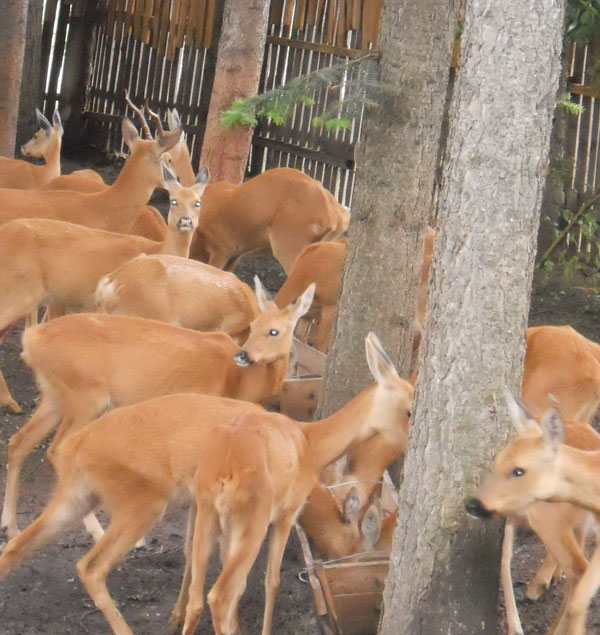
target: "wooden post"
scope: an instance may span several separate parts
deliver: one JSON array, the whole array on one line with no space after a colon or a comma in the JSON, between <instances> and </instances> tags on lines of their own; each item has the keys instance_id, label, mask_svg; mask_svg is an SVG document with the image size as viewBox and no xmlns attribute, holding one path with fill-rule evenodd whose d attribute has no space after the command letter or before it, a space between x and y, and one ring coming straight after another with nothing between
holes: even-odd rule
<instances>
[{"instance_id":1,"label":"wooden post","mask_svg":"<svg viewBox=\"0 0 600 635\"><path fill-rule=\"evenodd\" d=\"M43 0L29 0L26 33L26 44L24 56L18 118L16 146L20 147L31 137L37 128L37 120L35 114L35 108L41 108L42 91L41 70L41 48L42 26Z\"/></svg>"},{"instance_id":2,"label":"wooden post","mask_svg":"<svg viewBox=\"0 0 600 635\"><path fill-rule=\"evenodd\" d=\"M3 59L0 65L0 156L14 156L20 93L26 37L27 16L29 0L22 0L18 2L11 0L0 0L0 49Z\"/></svg>"},{"instance_id":3,"label":"wooden post","mask_svg":"<svg viewBox=\"0 0 600 635\"><path fill-rule=\"evenodd\" d=\"M213 88L203 143L200 165L208 165L213 181L225 180L235 183L242 182L251 141L252 133L251 128L238 126L230 130L224 130L220 127L219 120L220 113L229 106L234 99L255 96L258 88L264 53L270 3L263 0L225 0L222 29L219 41L217 61Z\"/></svg>"}]
</instances>

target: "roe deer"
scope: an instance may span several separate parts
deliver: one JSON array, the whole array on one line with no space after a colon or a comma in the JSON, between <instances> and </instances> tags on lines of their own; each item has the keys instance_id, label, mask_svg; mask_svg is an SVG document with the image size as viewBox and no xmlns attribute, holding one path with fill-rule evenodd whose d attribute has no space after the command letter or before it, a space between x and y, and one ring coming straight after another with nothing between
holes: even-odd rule
<instances>
[{"instance_id":1,"label":"roe deer","mask_svg":"<svg viewBox=\"0 0 600 635\"><path fill-rule=\"evenodd\" d=\"M255 296L250 287L233 274L194 260L173 256L144 254L130 260L100 280L95 297L98 310L115 315L126 315L158 320L187 328L203 331L224 331L239 342L243 342L248 333L249 325L259 313Z\"/></svg>"},{"instance_id":2,"label":"roe deer","mask_svg":"<svg viewBox=\"0 0 600 635\"><path fill-rule=\"evenodd\" d=\"M58 109L54 111L51 124L45 116L36 108L36 115L40 128L28 142L21 147L23 156L46 160L44 165L36 165L26 161L4 157L0 157L0 188L12 188L22 190L33 190L59 176L61 172L60 161L60 154L63 129Z\"/></svg>"},{"instance_id":3,"label":"roe deer","mask_svg":"<svg viewBox=\"0 0 600 635\"><path fill-rule=\"evenodd\" d=\"M113 567L162 516L171 497L184 490L194 500L189 514L185 572L179 597L170 619L172 628L183 624L183 635L193 634L203 608L205 570L214 540L219 539L223 569L208 596L215 632L222 635L239 632L237 608L249 573L270 525L269 551L265 584L266 594L262 634L269 635L282 557L293 521L316 482L318 471L348 450L355 443L377 433L395 436L395 420L379 418L380 407L372 408L375 390L357 397L325 420L303 424L249 403L203 395L178 394L161 397L112 411L62 442L55 458L58 480L55 492L42 514L23 533L9 541L0 557L0 577L4 577L34 550L99 506L107 507L112 518L106 533L77 565L78 576L116 635L133 635L107 592L106 577ZM372 360L380 354L367 337L367 354ZM385 372L387 356L371 362ZM389 395L394 403L402 398L394 391ZM405 410L411 407L405 395Z\"/></svg>"},{"instance_id":4,"label":"roe deer","mask_svg":"<svg viewBox=\"0 0 600 635\"><path fill-rule=\"evenodd\" d=\"M26 455L54 429L58 428L49 452L50 459L62 439L95 418L108 408L130 404L163 394L178 392L196 392L229 397L255 402L264 402L279 390L285 378L296 322L310 307L315 286L310 286L296 302L281 310L269 302L260 282L256 277L257 299L261 312L250 326L250 336L242 348L226 333L204 333L145 319L97 314L72 314L29 329L23 333L23 357L34 373L41 392L40 404L30 419L9 441L6 492L1 522L11 536L17 534L16 513L17 486L20 467ZM96 524L88 524L89 530L96 538L101 531Z\"/></svg>"},{"instance_id":5,"label":"roe deer","mask_svg":"<svg viewBox=\"0 0 600 635\"><path fill-rule=\"evenodd\" d=\"M181 205L170 205L168 230L164 242L154 241L138 236L113 233L55 220L34 218L16 220L0 226L0 287L3 291L0 301L0 343L4 331L20 318L29 315L41 304L94 308L95 291L100 278L128 260L142 253L163 253L187 256L194 229L197 223L200 197L206 182L206 171L199 172L198 184L190 188L183 188L165 167L165 186L172 191L172 202L180 199ZM19 413L19 407L10 394L0 370L0 405L4 405Z\"/></svg>"},{"instance_id":6,"label":"roe deer","mask_svg":"<svg viewBox=\"0 0 600 635\"><path fill-rule=\"evenodd\" d=\"M203 197L203 205L198 228L192 246L190 256L219 268L231 270L242 255L256 249L270 249L285 271L289 272L295 259L304 247L312 242L334 239L347 229L350 214L320 183L298 170L291 168L273 168L239 185L223 182L213 183L208 186Z\"/></svg>"}]
</instances>

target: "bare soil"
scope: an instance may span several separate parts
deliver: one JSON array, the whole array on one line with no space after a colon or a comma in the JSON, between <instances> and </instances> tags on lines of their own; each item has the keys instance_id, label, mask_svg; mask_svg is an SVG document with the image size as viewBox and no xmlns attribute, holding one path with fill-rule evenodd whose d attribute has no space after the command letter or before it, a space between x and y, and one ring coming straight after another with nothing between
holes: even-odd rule
<instances>
[{"instance_id":1,"label":"bare soil","mask_svg":"<svg viewBox=\"0 0 600 635\"><path fill-rule=\"evenodd\" d=\"M75 564L92 545L82 526L63 534L35 554L0 584L0 635L77 634L109 632L106 623L91 601L76 575ZM147 547L131 552L109 576L109 590L134 632L143 635L167 633L167 620L177 595L184 563L182 550L185 527L185 509L175 506L147 537ZM600 342L600 290L587 287L585 279L567 283L556 278L548 282L537 276L532 301L530 325L568 323L590 338ZM296 540L292 537L286 550L281 575L281 585L276 604L273 633L279 635L306 635L318 632L309 587L297 577L304 564ZM524 599L525 587L542 558L543 553L536 536L523 531L517 540L513 569L516 593L526 634L545 633L559 607L564 583L552 589L535 604ZM0 365L15 396L25 411L19 416L0 411L0 468L5 468L8 439L27 421L37 404L37 392L30 373L19 358L21 325L17 325L0 346ZM30 455L23 469L18 520L22 529L39 514L51 492L54 476L46 458L44 443ZM259 633L264 600L263 583L266 561L264 547L248 579L247 589L240 605L241 626L245 633ZM271 291L276 291L283 281L283 272L269 256L255 255L243 262L237 274L250 283L253 273L258 273ZM588 623L590 633L600 633L600 601L595 600ZM99 168L109 183L115 178L117 166L109 164L99 167L96 160L92 167ZM220 570L215 556L210 567L206 588L210 588ZM207 610L197 633L213 633ZM65 172L90 164L66 162ZM0 469L0 492L4 490L6 469ZM164 212L167 202L166 197L157 197L156 202ZM5 539L0 536L0 550ZM499 611L504 613L500 600Z\"/></svg>"}]
</instances>

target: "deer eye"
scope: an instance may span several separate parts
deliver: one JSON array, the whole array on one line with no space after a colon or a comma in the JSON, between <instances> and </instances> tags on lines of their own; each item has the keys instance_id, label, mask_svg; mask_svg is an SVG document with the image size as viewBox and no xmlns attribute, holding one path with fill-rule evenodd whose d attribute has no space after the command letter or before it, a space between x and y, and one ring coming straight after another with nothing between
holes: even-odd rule
<instances>
[{"instance_id":1,"label":"deer eye","mask_svg":"<svg viewBox=\"0 0 600 635\"><path fill-rule=\"evenodd\" d=\"M201 201L196 201L194 205L195 205L196 209L197 208L201 207Z\"/></svg>"},{"instance_id":2,"label":"deer eye","mask_svg":"<svg viewBox=\"0 0 600 635\"><path fill-rule=\"evenodd\" d=\"M525 470L524 469L520 467L517 467L512 470L512 475L516 477L520 477L524 475L525 474Z\"/></svg>"},{"instance_id":3,"label":"deer eye","mask_svg":"<svg viewBox=\"0 0 600 635\"><path fill-rule=\"evenodd\" d=\"M275 329L271 329L268 334L270 336L274 337L278 335L279 335L279 330Z\"/></svg>"},{"instance_id":4,"label":"deer eye","mask_svg":"<svg viewBox=\"0 0 600 635\"><path fill-rule=\"evenodd\" d=\"M173 199L171 201L171 205L173 206L177 206L178 202L177 200Z\"/></svg>"}]
</instances>

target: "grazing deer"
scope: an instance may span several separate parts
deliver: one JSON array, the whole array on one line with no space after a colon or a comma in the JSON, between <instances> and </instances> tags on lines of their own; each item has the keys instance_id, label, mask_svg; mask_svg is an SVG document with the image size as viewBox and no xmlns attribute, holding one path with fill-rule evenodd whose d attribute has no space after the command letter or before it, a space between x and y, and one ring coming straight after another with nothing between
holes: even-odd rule
<instances>
[{"instance_id":1,"label":"grazing deer","mask_svg":"<svg viewBox=\"0 0 600 635\"><path fill-rule=\"evenodd\" d=\"M23 533L9 541L0 557L0 577L4 577L37 548L52 539L58 533L101 505L109 510L112 521L103 537L77 565L78 575L112 629L117 635L133 635L109 596L105 581L109 571L162 516L170 499L178 492L187 491L193 499L186 542L186 569L179 597L171 617L171 627L183 625L183 635L193 634L203 608L204 580L207 563L215 538L219 539L223 569L207 597L217 635L239 633L237 607L246 585L246 579L271 524L265 588L266 594L262 635L270 633L282 557L292 524L315 484L318 472L358 442L376 433L395 437L395 419L379 417L381 411L403 402L406 410L410 409L410 397L396 392L395 370L371 333L366 344L370 367L376 367L385 383L391 367L394 389L386 392L391 404L376 400L377 389L362 393L329 418L306 425L248 403L204 395L178 394L161 397L110 412L61 443L55 458L58 480L54 495L40 516Z\"/></svg>"},{"instance_id":2,"label":"grazing deer","mask_svg":"<svg viewBox=\"0 0 600 635\"><path fill-rule=\"evenodd\" d=\"M600 469L600 451L586 451L562 444L565 439L565 425L555 410L547 411L539 425L523 407L509 397L509 412L518 434L496 457L491 473L487 476L475 497L466 501L466 509L472 515L485 519L495 514L510 517L527 514L542 501L575 505L596 514L600 513L600 488L597 476ZM587 608L600 583L600 544L598 544L589 565L565 558L561 563L567 574L567 585L565 602L551 632L556 633L567 632L571 635L584 635ZM545 518L546 527L551 519Z\"/></svg>"},{"instance_id":3,"label":"grazing deer","mask_svg":"<svg viewBox=\"0 0 600 635\"><path fill-rule=\"evenodd\" d=\"M163 394L178 392L198 392L262 403L279 391L285 378L295 325L300 317L309 309L315 286L309 287L296 301L284 309L278 309L268 298L256 277L257 302L261 312L250 326L250 335L242 348L226 333L204 333L173 326L152 320L99 314L72 314L26 330L23 335L23 358L34 372L41 394L39 406L30 419L9 441L6 493L1 523L11 535L17 534L16 513L17 486L20 467L27 454L53 430L58 427L49 456L66 436L89 422L108 408L130 404ZM102 530L90 519L89 531L97 537Z\"/></svg>"},{"instance_id":4,"label":"grazing deer","mask_svg":"<svg viewBox=\"0 0 600 635\"><path fill-rule=\"evenodd\" d=\"M33 190L59 176L61 172L60 161L60 154L63 129L58 109L54 111L51 124L48 119L36 108L36 115L40 128L28 142L21 147L23 156L46 160L43 165L36 165L26 161L4 157L0 157L0 188L12 188L22 190Z\"/></svg>"},{"instance_id":5,"label":"grazing deer","mask_svg":"<svg viewBox=\"0 0 600 635\"><path fill-rule=\"evenodd\" d=\"M202 331L224 331L239 342L243 342L247 336L250 323L256 318L259 312L255 296L250 287L233 274L194 260L173 256L143 254L127 262L100 280L95 297L98 310L115 315L125 315L159 320L171 324Z\"/></svg>"},{"instance_id":6,"label":"grazing deer","mask_svg":"<svg viewBox=\"0 0 600 635\"><path fill-rule=\"evenodd\" d=\"M90 227L123 233L139 234L155 240L162 240L166 232L165 224L159 212L146 204L155 188L163 185L161 165L161 156L176 144L180 135L180 131L167 132L156 141L141 140L135 127L128 119L124 119L122 125L123 137L130 149L131 153L115 182L103 192L89 193L62 190L54 191L26 191L11 189L0 189L0 225L18 218L44 218L71 222Z\"/></svg>"},{"instance_id":7,"label":"grazing deer","mask_svg":"<svg viewBox=\"0 0 600 635\"><path fill-rule=\"evenodd\" d=\"M100 279L123 263L142 253L161 253L187 256L197 220L201 194L208 178L206 171L200 171L197 184L190 188L183 188L168 169L164 167L165 185L171 192L168 229L164 241L154 241L138 236L113 233L60 221L36 218L15 220L0 227L0 286L2 293L0 300L0 342L4 332L21 317L28 316L41 304L93 308L95 291ZM8 406L13 412L20 412L20 408L10 394L0 370L0 405Z\"/></svg>"},{"instance_id":8,"label":"grazing deer","mask_svg":"<svg viewBox=\"0 0 600 635\"><path fill-rule=\"evenodd\" d=\"M335 318L342 279L346 246L343 240L320 242L306 246L296 258L286 280L275 297L275 302L279 305L284 305L301 289L312 282L316 283L315 301L313 307L317 326L310 336L308 343L323 352L327 350ZM415 321L415 332L419 338L414 345L418 348L427 302L428 278L436 232L428 227L425 239L424 258L419 294L417 313Z\"/></svg>"},{"instance_id":9,"label":"grazing deer","mask_svg":"<svg viewBox=\"0 0 600 635\"><path fill-rule=\"evenodd\" d=\"M347 229L350 213L317 181L298 170L291 168L273 168L239 185L223 182L210 184L203 197L203 206L198 229L192 245L190 256L222 269L232 270L240 257L249 252L259 249L270 249L287 273L298 255L309 243L334 239Z\"/></svg>"}]
</instances>

